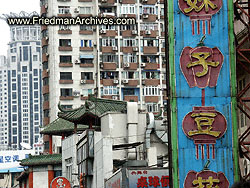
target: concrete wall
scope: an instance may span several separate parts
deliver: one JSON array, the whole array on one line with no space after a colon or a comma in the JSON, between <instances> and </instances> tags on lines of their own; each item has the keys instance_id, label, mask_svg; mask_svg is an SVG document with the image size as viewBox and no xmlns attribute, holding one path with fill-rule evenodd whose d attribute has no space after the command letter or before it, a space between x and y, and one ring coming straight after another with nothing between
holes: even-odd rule
<instances>
[{"instance_id":1,"label":"concrete wall","mask_svg":"<svg viewBox=\"0 0 250 188\"><path fill-rule=\"evenodd\" d=\"M76 157L77 152L76 148L76 144L78 141L78 135L76 134L74 134L66 138L62 141L62 176L67 178L68 180L72 180L70 181L72 185L77 185L79 184L77 175L73 175L73 174L77 174L78 172L77 162ZM66 161L71 158L72 158L72 172L71 177L67 177L66 166L67 165L68 165Z\"/></svg>"},{"instance_id":2,"label":"concrete wall","mask_svg":"<svg viewBox=\"0 0 250 188\"><path fill-rule=\"evenodd\" d=\"M49 188L48 185L48 172L46 167L41 168L43 167L35 168L34 166L33 171L33 188L39 187L40 188ZM28 184L27 185L28 187Z\"/></svg>"}]
</instances>

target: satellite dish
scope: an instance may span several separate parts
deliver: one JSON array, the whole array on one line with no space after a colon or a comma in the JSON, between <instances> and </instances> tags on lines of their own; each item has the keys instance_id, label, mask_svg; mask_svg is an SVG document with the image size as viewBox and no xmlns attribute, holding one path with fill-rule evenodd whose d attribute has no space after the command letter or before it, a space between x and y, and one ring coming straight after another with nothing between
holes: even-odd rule
<instances>
[{"instance_id":1,"label":"satellite dish","mask_svg":"<svg viewBox=\"0 0 250 188\"><path fill-rule=\"evenodd\" d=\"M27 143L21 142L20 145L25 149L31 149L31 146Z\"/></svg>"}]
</instances>

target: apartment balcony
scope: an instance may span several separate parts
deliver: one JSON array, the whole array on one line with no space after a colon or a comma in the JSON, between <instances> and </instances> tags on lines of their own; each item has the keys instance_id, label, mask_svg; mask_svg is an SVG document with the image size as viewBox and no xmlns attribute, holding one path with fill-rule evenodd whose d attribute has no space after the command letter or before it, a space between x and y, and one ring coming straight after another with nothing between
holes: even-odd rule
<instances>
[{"instance_id":1,"label":"apartment balcony","mask_svg":"<svg viewBox=\"0 0 250 188\"><path fill-rule=\"evenodd\" d=\"M42 42L42 46L47 46L48 44L48 39L45 38L47 37L43 37L41 41Z\"/></svg>"},{"instance_id":2,"label":"apartment balcony","mask_svg":"<svg viewBox=\"0 0 250 188\"><path fill-rule=\"evenodd\" d=\"M155 5L157 2L157 0L141 0L141 3L145 5Z\"/></svg>"},{"instance_id":3,"label":"apartment balcony","mask_svg":"<svg viewBox=\"0 0 250 188\"><path fill-rule=\"evenodd\" d=\"M73 84L73 80L59 80L59 84Z\"/></svg>"},{"instance_id":4,"label":"apartment balcony","mask_svg":"<svg viewBox=\"0 0 250 188\"><path fill-rule=\"evenodd\" d=\"M69 62L60 62L59 65L59 67L73 67L73 63Z\"/></svg>"},{"instance_id":5,"label":"apartment balcony","mask_svg":"<svg viewBox=\"0 0 250 188\"><path fill-rule=\"evenodd\" d=\"M85 84L94 84L95 83L93 79L88 79L90 80L85 80Z\"/></svg>"},{"instance_id":6,"label":"apartment balcony","mask_svg":"<svg viewBox=\"0 0 250 188\"><path fill-rule=\"evenodd\" d=\"M43 104L43 110L49 110L50 106L50 105L49 101L44 101Z\"/></svg>"},{"instance_id":7,"label":"apartment balcony","mask_svg":"<svg viewBox=\"0 0 250 188\"><path fill-rule=\"evenodd\" d=\"M49 85L43 85L42 90L42 94L45 94L49 93Z\"/></svg>"},{"instance_id":8,"label":"apartment balcony","mask_svg":"<svg viewBox=\"0 0 250 188\"><path fill-rule=\"evenodd\" d=\"M162 68L166 68L166 63L163 63L162 66Z\"/></svg>"},{"instance_id":9,"label":"apartment balcony","mask_svg":"<svg viewBox=\"0 0 250 188\"><path fill-rule=\"evenodd\" d=\"M164 4L164 0L160 0L160 4Z\"/></svg>"},{"instance_id":10,"label":"apartment balcony","mask_svg":"<svg viewBox=\"0 0 250 188\"><path fill-rule=\"evenodd\" d=\"M143 85L148 86L156 86L160 85L160 80L158 79L147 79L142 81L143 83Z\"/></svg>"},{"instance_id":11,"label":"apartment balcony","mask_svg":"<svg viewBox=\"0 0 250 188\"><path fill-rule=\"evenodd\" d=\"M159 97L157 96L145 96L144 99L146 103L150 103L150 102L154 103L158 103L159 101Z\"/></svg>"},{"instance_id":12,"label":"apartment balcony","mask_svg":"<svg viewBox=\"0 0 250 188\"><path fill-rule=\"evenodd\" d=\"M148 31L143 30L145 31L140 31L140 35L144 37L156 38L158 35L158 29L157 31L155 30L146 30Z\"/></svg>"},{"instance_id":13,"label":"apartment balcony","mask_svg":"<svg viewBox=\"0 0 250 188\"><path fill-rule=\"evenodd\" d=\"M123 63L123 68L129 70L137 70L138 66L138 63Z\"/></svg>"},{"instance_id":14,"label":"apartment balcony","mask_svg":"<svg viewBox=\"0 0 250 188\"><path fill-rule=\"evenodd\" d=\"M82 96L81 95L80 100L88 100L90 98L87 96Z\"/></svg>"},{"instance_id":15,"label":"apartment balcony","mask_svg":"<svg viewBox=\"0 0 250 188\"><path fill-rule=\"evenodd\" d=\"M165 52L165 48L161 48L161 52Z\"/></svg>"},{"instance_id":16,"label":"apartment balcony","mask_svg":"<svg viewBox=\"0 0 250 188\"><path fill-rule=\"evenodd\" d=\"M71 17L73 15L71 13L68 13L64 14L57 14L57 17Z\"/></svg>"},{"instance_id":17,"label":"apartment balcony","mask_svg":"<svg viewBox=\"0 0 250 188\"><path fill-rule=\"evenodd\" d=\"M114 4L118 1L116 0L99 0L100 3L105 4Z\"/></svg>"},{"instance_id":18,"label":"apartment balcony","mask_svg":"<svg viewBox=\"0 0 250 188\"><path fill-rule=\"evenodd\" d=\"M100 30L100 35L102 36L109 37L113 37L117 36L117 31L115 30Z\"/></svg>"},{"instance_id":19,"label":"apartment balcony","mask_svg":"<svg viewBox=\"0 0 250 188\"><path fill-rule=\"evenodd\" d=\"M79 50L82 51L93 51L93 47L79 47Z\"/></svg>"},{"instance_id":20,"label":"apartment balcony","mask_svg":"<svg viewBox=\"0 0 250 188\"><path fill-rule=\"evenodd\" d=\"M104 85L102 86L115 86L116 84L115 82L114 84L114 79L104 79L100 80L100 83Z\"/></svg>"},{"instance_id":21,"label":"apartment balcony","mask_svg":"<svg viewBox=\"0 0 250 188\"><path fill-rule=\"evenodd\" d=\"M79 17L87 17L85 18L89 17L92 17L94 15L90 14L78 14Z\"/></svg>"},{"instance_id":22,"label":"apartment balcony","mask_svg":"<svg viewBox=\"0 0 250 188\"><path fill-rule=\"evenodd\" d=\"M60 51L72 51L72 46L59 46L58 49Z\"/></svg>"},{"instance_id":23,"label":"apartment balcony","mask_svg":"<svg viewBox=\"0 0 250 188\"><path fill-rule=\"evenodd\" d=\"M146 54L157 54L158 50L158 47L150 46L145 46L147 47L143 47L143 53Z\"/></svg>"},{"instance_id":24,"label":"apartment balcony","mask_svg":"<svg viewBox=\"0 0 250 188\"><path fill-rule=\"evenodd\" d=\"M42 71L42 78L48 78L49 76L49 74L47 70L46 69Z\"/></svg>"},{"instance_id":25,"label":"apartment balcony","mask_svg":"<svg viewBox=\"0 0 250 188\"><path fill-rule=\"evenodd\" d=\"M47 62L48 60L48 54L47 53L43 53L42 56L42 62Z\"/></svg>"},{"instance_id":26,"label":"apartment balcony","mask_svg":"<svg viewBox=\"0 0 250 188\"><path fill-rule=\"evenodd\" d=\"M106 47L101 47L101 52L104 53L114 53L118 50L113 50L115 49L111 46L104 46Z\"/></svg>"},{"instance_id":27,"label":"apartment balcony","mask_svg":"<svg viewBox=\"0 0 250 188\"><path fill-rule=\"evenodd\" d=\"M58 0L56 1L63 2L70 2L72 0Z\"/></svg>"},{"instance_id":28,"label":"apartment balcony","mask_svg":"<svg viewBox=\"0 0 250 188\"><path fill-rule=\"evenodd\" d=\"M162 84L166 84L166 80L162 80Z\"/></svg>"},{"instance_id":29,"label":"apartment balcony","mask_svg":"<svg viewBox=\"0 0 250 188\"><path fill-rule=\"evenodd\" d=\"M60 96L60 100L73 100L75 98L72 96Z\"/></svg>"},{"instance_id":30,"label":"apartment balcony","mask_svg":"<svg viewBox=\"0 0 250 188\"><path fill-rule=\"evenodd\" d=\"M137 30L127 30L125 31L121 31L121 35L124 37L136 37L138 34Z\"/></svg>"},{"instance_id":31,"label":"apartment balcony","mask_svg":"<svg viewBox=\"0 0 250 188\"><path fill-rule=\"evenodd\" d=\"M136 48L137 47L132 47L130 46L128 47L121 47L121 51L124 53L132 53L137 51L139 50L135 50ZM137 49L138 49L139 48L137 48Z\"/></svg>"},{"instance_id":32,"label":"apartment balcony","mask_svg":"<svg viewBox=\"0 0 250 188\"><path fill-rule=\"evenodd\" d=\"M44 117L43 120L43 125L48 125L50 122L50 118L48 117Z\"/></svg>"},{"instance_id":33,"label":"apartment balcony","mask_svg":"<svg viewBox=\"0 0 250 188\"><path fill-rule=\"evenodd\" d=\"M47 30L47 25L42 25L41 27L41 31Z\"/></svg>"},{"instance_id":34,"label":"apartment balcony","mask_svg":"<svg viewBox=\"0 0 250 188\"><path fill-rule=\"evenodd\" d=\"M78 0L78 2L92 2L92 0Z\"/></svg>"},{"instance_id":35,"label":"apartment balcony","mask_svg":"<svg viewBox=\"0 0 250 188\"><path fill-rule=\"evenodd\" d=\"M90 67L94 67L94 64L92 63L80 63L80 67L86 67L86 68Z\"/></svg>"},{"instance_id":36,"label":"apartment balcony","mask_svg":"<svg viewBox=\"0 0 250 188\"><path fill-rule=\"evenodd\" d=\"M68 30L70 29L66 30L58 30L58 34L72 34L72 30Z\"/></svg>"},{"instance_id":37,"label":"apartment balcony","mask_svg":"<svg viewBox=\"0 0 250 188\"><path fill-rule=\"evenodd\" d=\"M41 5L41 11L40 9L41 12L39 13L44 14L48 13L47 12L47 5L43 5L42 7Z\"/></svg>"},{"instance_id":38,"label":"apartment balcony","mask_svg":"<svg viewBox=\"0 0 250 188\"><path fill-rule=\"evenodd\" d=\"M79 34L84 35L93 35L93 31L91 30L81 30L80 29Z\"/></svg>"},{"instance_id":39,"label":"apartment balcony","mask_svg":"<svg viewBox=\"0 0 250 188\"><path fill-rule=\"evenodd\" d=\"M129 95L128 96L124 96L124 101L133 102L138 102L138 96L134 96L130 95L132 96Z\"/></svg>"},{"instance_id":40,"label":"apartment balcony","mask_svg":"<svg viewBox=\"0 0 250 188\"><path fill-rule=\"evenodd\" d=\"M112 95L105 95L101 96L101 98L108 99L112 99Z\"/></svg>"},{"instance_id":41,"label":"apartment balcony","mask_svg":"<svg viewBox=\"0 0 250 188\"><path fill-rule=\"evenodd\" d=\"M123 81L123 85L125 86L135 86L139 85L139 81L137 80L128 80L128 83L124 83Z\"/></svg>"},{"instance_id":42,"label":"apartment balcony","mask_svg":"<svg viewBox=\"0 0 250 188\"><path fill-rule=\"evenodd\" d=\"M116 70L117 66L117 63L105 62L103 62L103 69L106 70Z\"/></svg>"},{"instance_id":43,"label":"apartment balcony","mask_svg":"<svg viewBox=\"0 0 250 188\"><path fill-rule=\"evenodd\" d=\"M119 2L123 4L135 4L136 2L136 0L120 0Z\"/></svg>"},{"instance_id":44,"label":"apartment balcony","mask_svg":"<svg viewBox=\"0 0 250 188\"><path fill-rule=\"evenodd\" d=\"M146 63L146 65L144 69L145 70L155 70L159 69L159 64L157 63Z\"/></svg>"},{"instance_id":45,"label":"apartment balcony","mask_svg":"<svg viewBox=\"0 0 250 188\"><path fill-rule=\"evenodd\" d=\"M153 14L143 14L142 17L143 21L146 22L155 22L157 19L157 15Z\"/></svg>"}]
</instances>

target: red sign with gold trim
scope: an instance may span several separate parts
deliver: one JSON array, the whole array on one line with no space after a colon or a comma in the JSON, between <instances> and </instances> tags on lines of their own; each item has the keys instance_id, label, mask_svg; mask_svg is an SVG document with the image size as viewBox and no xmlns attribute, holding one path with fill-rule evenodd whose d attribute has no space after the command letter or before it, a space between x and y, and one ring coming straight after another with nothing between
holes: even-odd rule
<instances>
[{"instance_id":1,"label":"red sign with gold trim","mask_svg":"<svg viewBox=\"0 0 250 188\"><path fill-rule=\"evenodd\" d=\"M49 187L54 188L71 188L71 185L69 181L64 177L57 177L53 179L51 183L51 186Z\"/></svg>"}]
</instances>

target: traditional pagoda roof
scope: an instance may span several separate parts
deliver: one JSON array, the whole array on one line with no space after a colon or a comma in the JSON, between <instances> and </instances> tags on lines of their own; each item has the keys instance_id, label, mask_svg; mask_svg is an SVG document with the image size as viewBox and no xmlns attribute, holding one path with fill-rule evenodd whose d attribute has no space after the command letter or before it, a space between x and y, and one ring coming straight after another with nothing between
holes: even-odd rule
<instances>
[{"instance_id":1,"label":"traditional pagoda roof","mask_svg":"<svg viewBox=\"0 0 250 188\"><path fill-rule=\"evenodd\" d=\"M62 134L67 135L69 135L73 133L74 131L74 125L73 123L68 121L61 118L57 118L57 119L50 123L51 124L46 125L42 131L39 132L42 134L53 135L57 135L61 136ZM87 125L83 125L79 124L77 127L77 131L82 131L86 130L89 126Z\"/></svg>"},{"instance_id":2,"label":"traditional pagoda roof","mask_svg":"<svg viewBox=\"0 0 250 188\"><path fill-rule=\"evenodd\" d=\"M29 158L23 159L20 164L23 166L33 166L48 165L52 165L61 164L62 162L62 154L50 154L46 155L30 155Z\"/></svg>"},{"instance_id":3,"label":"traditional pagoda roof","mask_svg":"<svg viewBox=\"0 0 250 188\"><path fill-rule=\"evenodd\" d=\"M126 112L127 108L127 102L114 100L96 98L92 96L90 96L88 100L85 101L85 105L82 106L76 109L68 110L63 110L59 104L58 106L61 112L58 113L58 117L77 124L81 124L83 122L88 122L88 121L90 117L95 118L99 118L104 114L108 112Z\"/></svg>"}]
</instances>

